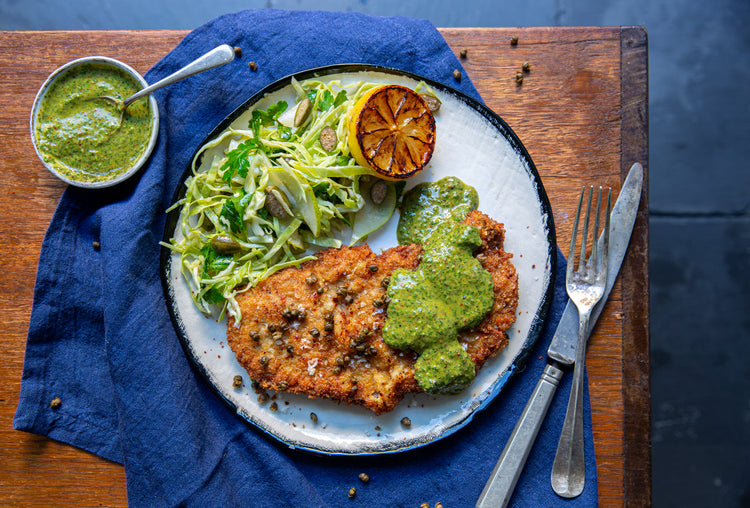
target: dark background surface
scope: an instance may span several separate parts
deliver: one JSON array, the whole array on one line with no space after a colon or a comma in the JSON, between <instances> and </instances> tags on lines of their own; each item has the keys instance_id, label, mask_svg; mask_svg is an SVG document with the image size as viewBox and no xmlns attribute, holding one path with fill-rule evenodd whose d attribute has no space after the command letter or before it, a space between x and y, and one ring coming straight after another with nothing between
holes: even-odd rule
<instances>
[{"instance_id":1,"label":"dark background surface","mask_svg":"<svg viewBox=\"0 0 750 508\"><path fill-rule=\"evenodd\" d=\"M425 18L437 26L590 26L643 25L649 37L650 177L650 236L653 498L655 507L750 507L750 251L750 2L746 0L539 0L518 1L390 0L215 0L208 2L177 0L0 0L0 30L137 29L192 29L217 16L249 8L318 9Z\"/></svg>"}]
</instances>

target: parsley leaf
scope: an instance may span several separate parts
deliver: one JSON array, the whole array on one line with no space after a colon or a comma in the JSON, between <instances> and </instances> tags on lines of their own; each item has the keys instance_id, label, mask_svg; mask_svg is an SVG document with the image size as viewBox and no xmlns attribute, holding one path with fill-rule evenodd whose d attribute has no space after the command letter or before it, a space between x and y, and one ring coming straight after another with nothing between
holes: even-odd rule
<instances>
[{"instance_id":1,"label":"parsley leaf","mask_svg":"<svg viewBox=\"0 0 750 508\"><path fill-rule=\"evenodd\" d=\"M280 138L285 141L291 141L297 136L293 133L292 129L281 124L277 124L277 128Z\"/></svg>"},{"instance_id":2,"label":"parsley leaf","mask_svg":"<svg viewBox=\"0 0 750 508\"><path fill-rule=\"evenodd\" d=\"M342 204L343 202L341 198L336 194L336 190L332 186L330 182L320 182L313 187L314 194L317 198L327 200L333 204Z\"/></svg>"},{"instance_id":3,"label":"parsley leaf","mask_svg":"<svg viewBox=\"0 0 750 508\"><path fill-rule=\"evenodd\" d=\"M250 121L250 128L257 124L258 125L269 126L275 123L280 115L287 109L288 105L286 101L281 100L275 104L268 107L267 110L254 110L252 113L252 117Z\"/></svg>"},{"instance_id":4,"label":"parsley leaf","mask_svg":"<svg viewBox=\"0 0 750 508\"><path fill-rule=\"evenodd\" d=\"M342 91L339 91L334 100L333 107L337 107L344 103L347 99L347 95L345 91L341 90Z\"/></svg>"},{"instance_id":5,"label":"parsley leaf","mask_svg":"<svg viewBox=\"0 0 750 508\"><path fill-rule=\"evenodd\" d=\"M257 210L257 215L263 219L267 221L271 221L271 215L270 213L265 206Z\"/></svg>"},{"instance_id":6,"label":"parsley leaf","mask_svg":"<svg viewBox=\"0 0 750 508\"><path fill-rule=\"evenodd\" d=\"M269 126L276 123L278 127L282 127L278 122L278 117L287 109L288 105L286 101L281 100L275 104L268 107L267 110L253 110L251 118L248 127L252 130L257 149L261 150L268 153L268 149L262 142L260 138L260 128L263 126Z\"/></svg>"},{"instance_id":7,"label":"parsley leaf","mask_svg":"<svg viewBox=\"0 0 750 508\"><path fill-rule=\"evenodd\" d=\"M223 219L233 233L241 233L245 231L243 219L244 213L252 198L252 194L248 194L242 189L240 194L227 200L223 204L220 214L220 218Z\"/></svg>"},{"instance_id":8,"label":"parsley leaf","mask_svg":"<svg viewBox=\"0 0 750 508\"><path fill-rule=\"evenodd\" d=\"M200 251L204 258L203 273L203 277L209 277L227 268L233 260L232 256L219 255L215 250L211 248L210 244L206 244Z\"/></svg>"},{"instance_id":9,"label":"parsley leaf","mask_svg":"<svg viewBox=\"0 0 750 508\"><path fill-rule=\"evenodd\" d=\"M242 219L242 215L238 211L234 201L228 198L223 204L220 216L226 222L233 233L239 233L243 231L244 227Z\"/></svg>"},{"instance_id":10,"label":"parsley leaf","mask_svg":"<svg viewBox=\"0 0 750 508\"><path fill-rule=\"evenodd\" d=\"M227 159L219 169L224 172L221 179L228 183L236 174L244 178L247 176L250 163L249 156L251 152L258 149L261 144L257 139L248 139L227 153Z\"/></svg>"},{"instance_id":11,"label":"parsley leaf","mask_svg":"<svg viewBox=\"0 0 750 508\"><path fill-rule=\"evenodd\" d=\"M346 93L344 90L339 91L335 97L333 95L329 90L325 90L318 104L318 108L320 111L329 110L332 106L336 107L345 102L347 98Z\"/></svg>"},{"instance_id":12,"label":"parsley leaf","mask_svg":"<svg viewBox=\"0 0 750 508\"><path fill-rule=\"evenodd\" d=\"M321 182L313 186L314 195L319 198L328 198L328 192L331 186L330 182Z\"/></svg>"},{"instance_id":13,"label":"parsley leaf","mask_svg":"<svg viewBox=\"0 0 750 508\"><path fill-rule=\"evenodd\" d=\"M276 121L281 114L287 109L288 105L286 101L282 100L271 106L267 110L267 114L271 117L273 121Z\"/></svg>"},{"instance_id":14,"label":"parsley leaf","mask_svg":"<svg viewBox=\"0 0 750 508\"><path fill-rule=\"evenodd\" d=\"M210 287L206 292L202 298L208 303L217 304L224 302L224 298L221 292L214 287Z\"/></svg>"}]
</instances>

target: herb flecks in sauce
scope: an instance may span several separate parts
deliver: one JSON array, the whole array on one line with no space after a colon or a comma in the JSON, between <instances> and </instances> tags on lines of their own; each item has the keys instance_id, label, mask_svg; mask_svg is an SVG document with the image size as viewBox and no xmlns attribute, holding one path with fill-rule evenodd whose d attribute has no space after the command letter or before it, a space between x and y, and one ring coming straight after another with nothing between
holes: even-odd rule
<instances>
[{"instance_id":1,"label":"herb flecks in sauce","mask_svg":"<svg viewBox=\"0 0 750 508\"><path fill-rule=\"evenodd\" d=\"M145 151L151 135L152 119L150 104L147 98L139 99L129 106L124 113L121 126L119 120L120 114L115 105L105 100L88 100L94 97L104 95L124 99L141 89L141 84L122 69L108 64L86 63L69 69L59 76L48 89L40 105L37 117L36 140L38 148L46 162L63 175L73 180L85 182L108 181L130 169Z\"/></svg>"},{"instance_id":2,"label":"herb flecks in sauce","mask_svg":"<svg viewBox=\"0 0 750 508\"><path fill-rule=\"evenodd\" d=\"M419 243L423 245L422 261L416 270L399 269L393 273L387 293L390 301L383 339L388 345L400 349L412 349L420 354L415 366L415 377L421 388L430 393L454 394L463 390L474 378L475 368L471 358L457 341L460 330L476 326L492 308L494 296L491 276L471 254L482 243L478 230L461 222L479 204L476 190L452 176L433 183L421 183L404 196L397 233L400 243Z\"/></svg>"}]
</instances>

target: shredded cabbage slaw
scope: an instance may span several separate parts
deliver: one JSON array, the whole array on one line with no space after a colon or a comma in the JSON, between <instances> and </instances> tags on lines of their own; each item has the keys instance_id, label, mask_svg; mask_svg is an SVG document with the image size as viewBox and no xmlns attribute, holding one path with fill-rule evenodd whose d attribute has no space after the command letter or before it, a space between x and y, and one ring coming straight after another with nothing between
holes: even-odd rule
<instances>
[{"instance_id":1,"label":"shredded cabbage slaw","mask_svg":"<svg viewBox=\"0 0 750 508\"><path fill-rule=\"evenodd\" d=\"M372 170L358 165L350 155L347 142L347 120L357 98L379 84L362 82L344 86L338 81L307 80L302 82L291 79L297 102L291 107L282 100L264 110L254 109L247 129L230 128L201 147L192 161L192 174L185 182L185 196L167 210L181 209L175 237L163 245L179 255L181 271L190 288L193 301L200 311L207 314L220 308L220 320L226 311L239 322L242 314L235 297L277 271L313 259L312 253L321 248L342 246L341 231L352 230L350 244L365 239L367 235L387 222L395 209L399 185L389 181L386 199L380 204L373 203L368 191L375 181ZM336 132L337 144L330 152L324 150L319 140L321 130L328 125ZM307 96L313 111L302 125L294 127L294 115L299 105ZM269 193L286 213L272 214L269 209ZM209 161L201 161L208 149L222 147Z\"/></svg>"}]
</instances>

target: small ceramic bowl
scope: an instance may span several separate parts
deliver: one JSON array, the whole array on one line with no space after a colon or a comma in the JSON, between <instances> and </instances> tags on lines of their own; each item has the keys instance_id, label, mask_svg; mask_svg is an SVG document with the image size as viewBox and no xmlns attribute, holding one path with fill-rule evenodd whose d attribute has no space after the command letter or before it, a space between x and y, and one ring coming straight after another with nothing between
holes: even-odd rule
<instances>
[{"instance_id":1,"label":"small ceramic bowl","mask_svg":"<svg viewBox=\"0 0 750 508\"><path fill-rule=\"evenodd\" d=\"M38 146L37 133L37 123L40 107L46 94L57 80L76 67L92 64L115 67L131 76L145 88L148 84L142 76L130 66L117 60L103 56L91 56L77 59L67 63L55 70L46 80L38 91L33 104L30 117L30 131L33 144L38 157L49 171L63 181L71 185L84 188L100 188L109 187L122 182L132 176L143 166L150 156L156 144L159 130L159 114L156 101L152 94L148 97L151 115L151 131L146 148L140 157L130 166L126 170L117 172L109 179L102 179L94 181L77 180L59 171L51 164L45 161L43 150Z\"/></svg>"}]
</instances>

